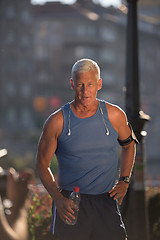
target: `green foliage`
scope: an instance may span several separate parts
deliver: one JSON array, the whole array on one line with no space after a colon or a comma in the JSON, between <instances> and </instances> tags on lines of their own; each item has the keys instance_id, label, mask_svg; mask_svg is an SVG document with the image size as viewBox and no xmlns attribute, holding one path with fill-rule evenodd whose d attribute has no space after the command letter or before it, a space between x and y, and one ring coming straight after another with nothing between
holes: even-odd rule
<instances>
[{"instance_id":1,"label":"green foliage","mask_svg":"<svg viewBox=\"0 0 160 240\"><path fill-rule=\"evenodd\" d=\"M58 166L56 155L54 155L51 161L50 167L52 172L54 173L52 174L57 174Z\"/></svg>"},{"instance_id":2,"label":"green foliage","mask_svg":"<svg viewBox=\"0 0 160 240\"><path fill-rule=\"evenodd\" d=\"M36 170L35 161L35 157L33 153L28 151L29 152L24 153L23 156L19 155L11 155L9 154L5 157L1 159L1 167L3 167L5 169L11 168L11 167L15 169L15 170L19 172L25 168L31 168L34 172L36 177L38 177L37 171ZM57 174L58 165L57 160L55 154L51 160L51 164L50 166L53 173L53 174Z\"/></svg>"},{"instance_id":3,"label":"green foliage","mask_svg":"<svg viewBox=\"0 0 160 240\"><path fill-rule=\"evenodd\" d=\"M49 231L49 229L51 222L52 215L51 211L52 207L52 200L50 196L44 189L41 185L33 185L30 194L29 198L30 202L30 207L28 213L28 222L29 230L30 240L47 240L54 239L52 235ZM51 161L50 167L54 175L58 174L57 173L58 166L56 156L54 155Z\"/></svg>"},{"instance_id":4,"label":"green foliage","mask_svg":"<svg viewBox=\"0 0 160 240\"><path fill-rule=\"evenodd\" d=\"M153 232L155 235L155 236L160 238L160 216L157 221L154 223L153 228Z\"/></svg>"},{"instance_id":5,"label":"green foliage","mask_svg":"<svg viewBox=\"0 0 160 240\"><path fill-rule=\"evenodd\" d=\"M151 198L149 200L148 208L149 218L151 233L151 234L154 238L152 239L158 239L156 240L160 239L160 215L159 217L160 211L160 195L159 193L157 194Z\"/></svg>"},{"instance_id":6,"label":"green foliage","mask_svg":"<svg viewBox=\"0 0 160 240\"><path fill-rule=\"evenodd\" d=\"M51 221L52 214L51 212L52 204L52 200L48 193L43 190L37 185L32 188L32 191L29 197L30 203L30 207L28 213L28 224L29 230L30 240L45 240L45 239L49 240L50 236L51 237L49 233L49 228Z\"/></svg>"},{"instance_id":7,"label":"green foliage","mask_svg":"<svg viewBox=\"0 0 160 240\"><path fill-rule=\"evenodd\" d=\"M35 170L35 162L34 158L35 158L33 153L28 151L23 154L23 156L19 155L8 154L7 156L1 159L1 166L5 169L11 168L11 167L15 169L15 170L19 172L20 171L25 168L30 168L34 170Z\"/></svg>"}]
</instances>

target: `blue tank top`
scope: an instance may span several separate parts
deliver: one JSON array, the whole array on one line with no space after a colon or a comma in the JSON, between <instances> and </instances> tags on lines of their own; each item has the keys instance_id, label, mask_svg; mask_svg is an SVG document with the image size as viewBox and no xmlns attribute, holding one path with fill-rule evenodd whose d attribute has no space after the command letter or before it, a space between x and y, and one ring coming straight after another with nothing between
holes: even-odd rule
<instances>
[{"instance_id":1,"label":"blue tank top","mask_svg":"<svg viewBox=\"0 0 160 240\"><path fill-rule=\"evenodd\" d=\"M111 190L115 183L117 175L118 156L117 155L117 139L118 135L116 131L109 120L107 111L106 102L98 99L99 103L96 113L92 116L88 118L78 118L72 111L70 107L70 102L62 107L63 116L64 120L64 124L62 132L59 138L56 152L56 156L58 161L58 183L59 187L63 189L72 191L75 186L79 187L81 193L92 194L99 194L107 192ZM109 135L106 135L106 125L109 131ZM68 135L69 128L72 134ZM101 109L104 113L102 115Z\"/></svg>"}]
</instances>

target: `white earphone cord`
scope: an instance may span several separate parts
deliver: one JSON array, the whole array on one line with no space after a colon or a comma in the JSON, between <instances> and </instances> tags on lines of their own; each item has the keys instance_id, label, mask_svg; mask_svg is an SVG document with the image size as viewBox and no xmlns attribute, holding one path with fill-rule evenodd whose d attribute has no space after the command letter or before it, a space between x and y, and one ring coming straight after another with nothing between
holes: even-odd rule
<instances>
[{"instance_id":1,"label":"white earphone cord","mask_svg":"<svg viewBox=\"0 0 160 240\"><path fill-rule=\"evenodd\" d=\"M110 134L105 121L103 111L101 107L99 102L98 102L101 113L101 114L103 121L106 131L106 133L104 134L109 135ZM67 135L70 136L71 135L70 122L71 121L70 118L70 112L71 110L69 106L69 118L68 127L68 131Z\"/></svg>"},{"instance_id":2,"label":"white earphone cord","mask_svg":"<svg viewBox=\"0 0 160 240\"><path fill-rule=\"evenodd\" d=\"M103 111L100 105L100 102L99 105L102 117L106 131L106 135L109 135L109 131L106 124L104 117Z\"/></svg>"}]
</instances>

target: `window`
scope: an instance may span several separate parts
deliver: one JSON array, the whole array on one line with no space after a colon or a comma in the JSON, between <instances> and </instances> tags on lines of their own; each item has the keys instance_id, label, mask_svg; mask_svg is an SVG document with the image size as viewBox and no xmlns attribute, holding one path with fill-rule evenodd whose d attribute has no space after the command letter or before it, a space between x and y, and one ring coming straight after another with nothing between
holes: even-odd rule
<instances>
[{"instance_id":1,"label":"window","mask_svg":"<svg viewBox=\"0 0 160 240\"><path fill-rule=\"evenodd\" d=\"M49 55L48 53L48 49L46 48L47 47L39 44L36 44L34 50L35 48L35 58L38 60L44 60L48 59Z\"/></svg>"},{"instance_id":2,"label":"window","mask_svg":"<svg viewBox=\"0 0 160 240\"><path fill-rule=\"evenodd\" d=\"M21 88L21 92L24 97L29 97L31 94L31 86L29 84L25 83L24 83Z\"/></svg>"},{"instance_id":3,"label":"window","mask_svg":"<svg viewBox=\"0 0 160 240\"><path fill-rule=\"evenodd\" d=\"M114 82L114 77L113 73L106 70L102 70L101 72L101 76L103 81L103 85L105 85L112 86Z\"/></svg>"},{"instance_id":4,"label":"window","mask_svg":"<svg viewBox=\"0 0 160 240\"><path fill-rule=\"evenodd\" d=\"M9 96L14 96L16 93L16 87L14 82L8 82L7 87L7 89L6 89Z\"/></svg>"},{"instance_id":5,"label":"window","mask_svg":"<svg viewBox=\"0 0 160 240\"><path fill-rule=\"evenodd\" d=\"M21 41L22 48L23 47L29 47L30 46L30 42L28 36L24 36L26 35L22 36Z\"/></svg>"},{"instance_id":6,"label":"window","mask_svg":"<svg viewBox=\"0 0 160 240\"><path fill-rule=\"evenodd\" d=\"M100 58L105 62L111 63L115 61L115 53L111 50L107 48L104 48L100 50Z\"/></svg>"},{"instance_id":7,"label":"window","mask_svg":"<svg viewBox=\"0 0 160 240\"><path fill-rule=\"evenodd\" d=\"M15 59L12 57L10 57L7 61L6 67L9 72L16 72L17 68L16 59Z\"/></svg>"},{"instance_id":8,"label":"window","mask_svg":"<svg viewBox=\"0 0 160 240\"><path fill-rule=\"evenodd\" d=\"M15 15L15 10L14 6L8 6L7 11L7 13L6 14L9 19L13 18Z\"/></svg>"},{"instance_id":9,"label":"window","mask_svg":"<svg viewBox=\"0 0 160 240\"><path fill-rule=\"evenodd\" d=\"M82 36L86 35L87 30L85 25L78 24L77 29L76 27L76 32L78 36Z\"/></svg>"},{"instance_id":10,"label":"window","mask_svg":"<svg viewBox=\"0 0 160 240\"><path fill-rule=\"evenodd\" d=\"M7 38L7 43L10 44L14 43L16 39L15 32L11 31L13 32L9 32Z\"/></svg>"},{"instance_id":11,"label":"window","mask_svg":"<svg viewBox=\"0 0 160 240\"><path fill-rule=\"evenodd\" d=\"M22 108L21 117L21 123L23 127L31 127L33 124L33 119L32 119L30 111L26 108L24 108L23 110Z\"/></svg>"},{"instance_id":12,"label":"window","mask_svg":"<svg viewBox=\"0 0 160 240\"><path fill-rule=\"evenodd\" d=\"M37 78L40 83L44 83L48 82L49 78L48 73L43 71L39 73L38 78Z\"/></svg>"},{"instance_id":13,"label":"window","mask_svg":"<svg viewBox=\"0 0 160 240\"><path fill-rule=\"evenodd\" d=\"M94 58L95 56L95 52L94 48L83 46L79 46L75 48L75 58L77 59L85 57L86 58Z\"/></svg>"},{"instance_id":14,"label":"window","mask_svg":"<svg viewBox=\"0 0 160 240\"><path fill-rule=\"evenodd\" d=\"M22 61L21 62L21 71L22 69L23 73L31 75L29 74L32 74L32 69L33 71L32 65L30 60L26 59Z\"/></svg>"},{"instance_id":15,"label":"window","mask_svg":"<svg viewBox=\"0 0 160 240\"><path fill-rule=\"evenodd\" d=\"M17 118L16 117L16 112L15 108L11 107L8 109L7 116L7 117L9 124L11 124L12 127L16 122Z\"/></svg>"},{"instance_id":16,"label":"window","mask_svg":"<svg viewBox=\"0 0 160 240\"><path fill-rule=\"evenodd\" d=\"M75 53L75 57L78 59L83 57L85 53L84 48L85 47L79 46L77 48L76 46Z\"/></svg>"},{"instance_id":17,"label":"window","mask_svg":"<svg viewBox=\"0 0 160 240\"><path fill-rule=\"evenodd\" d=\"M21 15L22 21L28 24L32 22L32 20L29 12L25 10L24 10Z\"/></svg>"},{"instance_id":18,"label":"window","mask_svg":"<svg viewBox=\"0 0 160 240\"><path fill-rule=\"evenodd\" d=\"M81 24L77 24L76 28L76 32L77 36L83 37L86 36L84 37L88 36L93 37L96 35L96 30L95 26L91 25L89 25L83 24L83 25Z\"/></svg>"},{"instance_id":19,"label":"window","mask_svg":"<svg viewBox=\"0 0 160 240\"><path fill-rule=\"evenodd\" d=\"M103 26L100 30L100 35L103 40L105 40L109 42L115 41L116 39L116 33L113 29L109 29L109 28Z\"/></svg>"}]
</instances>

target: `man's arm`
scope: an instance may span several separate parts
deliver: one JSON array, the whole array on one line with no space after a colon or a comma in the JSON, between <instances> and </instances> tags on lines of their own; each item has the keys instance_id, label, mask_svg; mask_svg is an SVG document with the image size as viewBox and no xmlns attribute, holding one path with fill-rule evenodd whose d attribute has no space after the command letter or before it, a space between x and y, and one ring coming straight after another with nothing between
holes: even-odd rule
<instances>
[{"instance_id":1,"label":"man's arm","mask_svg":"<svg viewBox=\"0 0 160 240\"><path fill-rule=\"evenodd\" d=\"M131 130L128 124L126 115L125 114L121 109L115 106L111 106L110 109L109 117L112 124L115 129L118 133L118 139L120 140L124 140L128 138L131 134ZM120 177L131 176L132 171L134 163L135 157L136 148L135 147L135 142L134 140L129 144L127 145L122 147L121 157L120 162ZM124 197L126 195L129 184L125 182L121 179L118 184L114 186L114 188L109 192L111 197L115 199L119 199L119 205L121 205Z\"/></svg>"},{"instance_id":2,"label":"man's arm","mask_svg":"<svg viewBox=\"0 0 160 240\"><path fill-rule=\"evenodd\" d=\"M124 147L122 147L121 159L120 160L120 177L131 176L133 166L134 162L135 154L135 143L133 140L130 144ZM129 187L129 183L124 182L123 180L120 180L118 184L110 191L111 194L109 195L115 199L119 198L119 205L121 205L124 197L126 195L128 187Z\"/></svg>"},{"instance_id":3,"label":"man's arm","mask_svg":"<svg viewBox=\"0 0 160 240\"><path fill-rule=\"evenodd\" d=\"M36 159L36 165L39 176L44 186L54 201L56 205L58 213L61 219L65 222L66 218L69 222L73 217L74 212L71 208L70 203L70 201L62 195L59 191L53 175L50 168L50 162L56 150L57 146L58 137L59 137L62 131L63 127L63 116L62 111L59 111L49 117L44 126L40 139L38 146L38 149Z\"/></svg>"}]
</instances>

